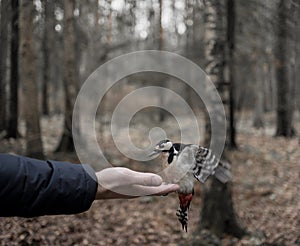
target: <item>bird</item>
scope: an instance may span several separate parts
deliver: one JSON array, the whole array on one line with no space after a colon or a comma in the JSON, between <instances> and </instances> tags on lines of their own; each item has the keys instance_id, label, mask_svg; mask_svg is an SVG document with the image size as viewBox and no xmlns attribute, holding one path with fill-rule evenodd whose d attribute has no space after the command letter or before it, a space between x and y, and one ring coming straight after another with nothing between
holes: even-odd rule
<instances>
[{"instance_id":1,"label":"bird","mask_svg":"<svg viewBox=\"0 0 300 246\"><path fill-rule=\"evenodd\" d=\"M219 161L210 149L194 144L172 143L170 140L166 139L157 143L153 151L148 156L162 156L163 167L168 169L164 177L168 182L177 183L180 187L177 192L179 200L179 207L176 214L183 230L187 232L188 220L188 213L194 194L194 178L200 182L205 183L209 176L214 176L223 183L228 182L232 177L229 163Z\"/></svg>"}]
</instances>

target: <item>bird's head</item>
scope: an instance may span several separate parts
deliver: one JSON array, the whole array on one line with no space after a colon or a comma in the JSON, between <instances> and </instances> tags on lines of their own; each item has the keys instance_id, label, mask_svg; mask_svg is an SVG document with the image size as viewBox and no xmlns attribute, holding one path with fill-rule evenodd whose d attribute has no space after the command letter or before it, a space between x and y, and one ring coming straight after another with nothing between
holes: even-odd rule
<instances>
[{"instance_id":1,"label":"bird's head","mask_svg":"<svg viewBox=\"0 0 300 246\"><path fill-rule=\"evenodd\" d=\"M152 156L157 155L163 152L168 152L172 149L173 145L173 143L169 140L161 140L161 141L157 143L152 153L149 154L149 156Z\"/></svg>"}]
</instances>

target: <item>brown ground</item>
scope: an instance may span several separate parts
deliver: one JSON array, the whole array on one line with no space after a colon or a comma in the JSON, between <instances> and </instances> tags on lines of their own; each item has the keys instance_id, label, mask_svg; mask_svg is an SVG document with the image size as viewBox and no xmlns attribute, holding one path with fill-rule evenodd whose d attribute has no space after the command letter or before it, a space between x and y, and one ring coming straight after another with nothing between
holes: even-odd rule
<instances>
[{"instance_id":1,"label":"brown ground","mask_svg":"<svg viewBox=\"0 0 300 246\"><path fill-rule=\"evenodd\" d=\"M298 139L286 140L282 138L274 138L265 132L249 131L241 130L238 138L239 150L231 153L234 177L233 182L233 196L236 210L243 225L251 232L255 234L239 240L225 235L221 241L211 236L206 232L197 233L203 245L300 245L300 180L299 176L300 170L299 163L300 155ZM131 200L111 200L94 202L90 210L81 214L69 216L48 216L30 219L16 218L0 218L0 245L29 245L33 244L68 245L191 245L198 224L201 201L201 186L196 184L196 194L191 206L188 233L182 231L176 217L177 199L175 193L164 197L150 197ZM22 142L2 142L0 151L6 152L12 148L22 148Z\"/></svg>"}]
</instances>

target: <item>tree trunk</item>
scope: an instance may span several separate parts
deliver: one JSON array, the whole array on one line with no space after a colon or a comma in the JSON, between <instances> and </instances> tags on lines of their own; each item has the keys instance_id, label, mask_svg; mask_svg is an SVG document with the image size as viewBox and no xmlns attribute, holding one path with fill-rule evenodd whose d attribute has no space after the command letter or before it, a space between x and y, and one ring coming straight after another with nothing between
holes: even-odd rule
<instances>
[{"instance_id":1,"label":"tree trunk","mask_svg":"<svg viewBox=\"0 0 300 246\"><path fill-rule=\"evenodd\" d=\"M228 102L229 92L225 90L224 75L225 64L226 30L226 8L223 1L215 0L206 0L205 13L205 33L204 38L205 46L206 70L207 74L218 89L221 97L224 103L227 102L226 118L229 118ZM232 200L232 189L230 183L224 184L214 178L205 184L203 190L203 199L200 223L200 228L206 228L220 237L224 233L228 233L238 237L240 237L246 233L239 225L237 221ZM207 146L210 141L211 131L208 117L206 117L206 130L205 145ZM229 130L227 126L227 134Z\"/></svg>"},{"instance_id":2,"label":"tree trunk","mask_svg":"<svg viewBox=\"0 0 300 246\"><path fill-rule=\"evenodd\" d=\"M6 99L7 101L6 93L7 75L8 68L7 64L8 56L8 18L9 16L7 12L8 12L9 6L9 0L2 0L1 3L1 18L0 23L1 21L0 32L0 85L0 132L6 129Z\"/></svg>"},{"instance_id":3,"label":"tree trunk","mask_svg":"<svg viewBox=\"0 0 300 246\"><path fill-rule=\"evenodd\" d=\"M265 83L264 88L264 95L265 93L264 100L264 110L265 112L269 112L274 111L274 92L273 83L272 69L270 59L270 55L268 51L266 53L266 59L264 69L264 79Z\"/></svg>"},{"instance_id":4,"label":"tree trunk","mask_svg":"<svg viewBox=\"0 0 300 246\"><path fill-rule=\"evenodd\" d=\"M78 76L76 70L76 63L75 59L76 55L75 50L75 40L74 17L73 15L75 4L73 0L64 0L64 77L65 105L65 111L64 128L62 137L56 151L59 152L67 152L74 151L74 146L72 134L72 117L73 109L77 95L78 91Z\"/></svg>"},{"instance_id":5,"label":"tree trunk","mask_svg":"<svg viewBox=\"0 0 300 246\"><path fill-rule=\"evenodd\" d=\"M109 11L108 22L107 37L107 45L111 45L112 39L112 15L111 0L108 0L108 4L110 9L109 8L110 13Z\"/></svg>"},{"instance_id":6,"label":"tree trunk","mask_svg":"<svg viewBox=\"0 0 300 246\"><path fill-rule=\"evenodd\" d=\"M50 62L50 51L49 53L50 48L49 46L50 44L53 40L48 39L53 31L53 25L51 25L51 22L54 18L54 13L51 13L50 5L54 6L53 5L52 1L51 3L47 0L43 1L44 15L44 28L42 46L43 54L43 58L44 64L42 74L43 72L42 91L42 114L47 116L48 114L49 116L49 107L48 92L48 88L49 80L51 69L49 68Z\"/></svg>"},{"instance_id":7,"label":"tree trunk","mask_svg":"<svg viewBox=\"0 0 300 246\"><path fill-rule=\"evenodd\" d=\"M255 79L257 81L254 81L255 85L254 90L256 91L255 95L256 95L253 121L253 125L256 129L263 128L264 126L264 83L263 79L264 79L262 68L262 63L260 58L256 56L256 58L255 56L257 62L255 65L256 74Z\"/></svg>"},{"instance_id":8,"label":"tree trunk","mask_svg":"<svg viewBox=\"0 0 300 246\"><path fill-rule=\"evenodd\" d=\"M164 34L162 24L162 17L163 5L163 1L161 0L159 0L159 50L161 50L163 49L164 41ZM162 109L161 109L157 112L159 112L159 122L163 122L165 120L166 116L166 111ZM165 104L164 95L163 91L161 90L159 90L159 101L162 106ZM158 86L162 85L159 82Z\"/></svg>"},{"instance_id":9,"label":"tree trunk","mask_svg":"<svg viewBox=\"0 0 300 246\"><path fill-rule=\"evenodd\" d=\"M95 22L94 24L96 28L99 27L100 14L99 11L99 2L98 0L94 0L93 3L94 14ZM98 40L97 41L100 43Z\"/></svg>"},{"instance_id":10,"label":"tree trunk","mask_svg":"<svg viewBox=\"0 0 300 246\"><path fill-rule=\"evenodd\" d=\"M191 52L193 47L192 48L193 42L192 44L193 31L192 27L189 23L190 20L192 20L194 12L192 4L190 0L185 0L185 17L184 21L187 28L186 31L186 35L185 52L189 57ZM190 106L192 108L193 108L192 101L192 90L190 86L186 85L184 90L185 100ZM175 12L176 9L175 4L175 0L173 3L174 7L173 6ZM178 43L178 35L176 32L177 41ZM174 19L175 24L176 23L176 19ZM177 28L175 30L177 33Z\"/></svg>"},{"instance_id":11,"label":"tree trunk","mask_svg":"<svg viewBox=\"0 0 300 246\"><path fill-rule=\"evenodd\" d=\"M294 14L294 51L295 61L294 70L294 74L295 82L294 80L295 86L295 94L299 96L300 92L300 61L299 57L300 53L300 48L298 44L299 44L300 40L299 35L300 37L300 32L299 28L300 20L299 22L300 16L300 3L298 3L297 7ZM300 113L300 97L298 96L295 99L295 109L299 111Z\"/></svg>"},{"instance_id":12,"label":"tree trunk","mask_svg":"<svg viewBox=\"0 0 300 246\"><path fill-rule=\"evenodd\" d=\"M21 0L20 17L20 48L21 56L22 78L24 89L24 94L26 102L25 109L26 135L25 140L26 138L27 156L43 159L44 158L41 137L37 93L37 87L35 69L34 41L34 31L33 27L34 13L34 9L33 0Z\"/></svg>"},{"instance_id":13,"label":"tree trunk","mask_svg":"<svg viewBox=\"0 0 300 246\"><path fill-rule=\"evenodd\" d=\"M19 73L19 66L18 62L19 48L19 0L11 0L11 11L12 15L11 24L11 44L10 63L11 67L10 72L10 86L9 109L8 118L7 133L6 138L19 138L18 127L18 95Z\"/></svg>"},{"instance_id":14,"label":"tree trunk","mask_svg":"<svg viewBox=\"0 0 300 246\"><path fill-rule=\"evenodd\" d=\"M235 25L236 19L235 12L235 0L227 0L227 30L228 54L228 60L229 84L229 127L229 132L228 134L229 138L227 142L228 142L228 147L232 149L236 149L237 148L236 141L235 118L235 57L234 53L235 47Z\"/></svg>"},{"instance_id":15,"label":"tree trunk","mask_svg":"<svg viewBox=\"0 0 300 246\"><path fill-rule=\"evenodd\" d=\"M232 184L224 184L219 181L215 178L211 179L213 180L209 180L203 189L202 201L203 201L200 224L200 228L204 228L208 229L216 235L220 237L224 233L232 235L236 237L241 238L246 232L238 223L236 214L234 208L232 197Z\"/></svg>"},{"instance_id":16,"label":"tree trunk","mask_svg":"<svg viewBox=\"0 0 300 246\"><path fill-rule=\"evenodd\" d=\"M43 70L42 93L42 115L50 115L50 107L49 88L53 79L54 65L55 61L54 60L53 50L55 47L55 18L54 14L55 10L55 3L50 0L44 0L44 29L42 45L43 53L43 59L44 63Z\"/></svg>"},{"instance_id":17,"label":"tree trunk","mask_svg":"<svg viewBox=\"0 0 300 246\"><path fill-rule=\"evenodd\" d=\"M277 40L275 49L276 65L277 89L277 119L276 123L277 128L276 132L276 136L292 137L295 133L292 123L293 111L293 103L291 97L291 81L289 80L288 67L289 62L288 61L288 32L287 17L288 11L287 6L287 2L283 0L280 0L277 13L278 17L277 34Z\"/></svg>"}]
</instances>

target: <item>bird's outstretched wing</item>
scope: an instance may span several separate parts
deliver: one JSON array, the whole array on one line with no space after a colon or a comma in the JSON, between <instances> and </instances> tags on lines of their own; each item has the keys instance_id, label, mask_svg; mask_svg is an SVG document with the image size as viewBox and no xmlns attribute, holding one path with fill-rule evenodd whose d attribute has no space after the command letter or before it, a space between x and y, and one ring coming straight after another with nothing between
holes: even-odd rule
<instances>
[{"instance_id":1,"label":"bird's outstretched wing","mask_svg":"<svg viewBox=\"0 0 300 246\"><path fill-rule=\"evenodd\" d=\"M199 181L203 183L206 181L209 176L213 175L219 180L224 183L228 182L232 177L230 170L230 166L229 164L224 162L220 162L212 152L211 150L203 147L199 147L198 150L195 155L195 164L193 168L194 177Z\"/></svg>"}]
</instances>

